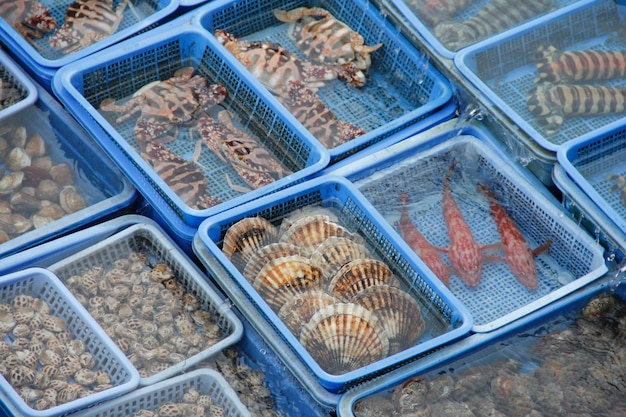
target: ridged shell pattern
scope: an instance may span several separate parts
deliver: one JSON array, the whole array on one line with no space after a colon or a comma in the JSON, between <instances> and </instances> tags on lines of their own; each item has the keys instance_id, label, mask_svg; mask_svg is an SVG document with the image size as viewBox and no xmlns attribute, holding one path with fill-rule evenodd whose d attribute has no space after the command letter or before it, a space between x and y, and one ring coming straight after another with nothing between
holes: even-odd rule
<instances>
[{"instance_id":1,"label":"ridged shell pattern","mask_svg":"<svg viewBox=\"0 0 626 417\"><path fill-rule=\"evenodd\" d=\"M407 292L400 288L400 282L386 263L374 258L362 237L340 224L338 215L330 209L319 206L308 206L292 211L280 221L271 221L258 216L244 218L234 224L226 231L222 247L223 251L258 293L297 338L322 369L331 374L340 375L362 367L413 346L424 331L425 325L419 303Z\"/></svg>"}]
</instances>

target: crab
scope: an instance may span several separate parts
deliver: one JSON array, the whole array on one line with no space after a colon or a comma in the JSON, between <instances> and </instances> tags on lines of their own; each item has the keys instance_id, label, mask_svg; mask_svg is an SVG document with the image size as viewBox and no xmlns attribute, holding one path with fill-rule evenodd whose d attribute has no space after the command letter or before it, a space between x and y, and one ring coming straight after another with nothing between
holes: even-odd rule
<instances>
[{"instance_id":1,"label":"crab","mask_svg":"<svg viewBox=\"0 0 626 417\"><path fill-rule=\"evenodd\" d=\"M332 66L315 64L297 57L297 55L275 43L258 41L249 42L238 38L228 32L218 29L214 33L217 40L231 53L264 85L273 93L280 96L286 94L288 82L294 80L300 80L307 83L308 87L316 89L323 86L326 82L337 79L339 75L337 69Z\"/></svg>"},{"instance_id":2,"label":"crab","mask_svg":"<svg viewBox=\"0 0 626 417\"><path fill-rule=\"evenodd\" d=\"M43 4L36 0L17 0L15 1L5 1L0 4L0 16L10 24L20 35L29 40L41 38L44 34L56 29L57 23L55 19L47 8Z\"/></svg>"},{"instance_id":3,"label":"crab","mask_svg":"<svg viewBox=\"0 0 626 417\"><path fill-rule=\"evenodd\" d=\"M208 111L225 99L226 95L226 89L223 85L217 84L208 85L206 78L196 74L193 67L183 67L175 72L172 77L164 81L156 81L145 85L132 95L131 99L122 104L117 104L114 98L107 98L100 103L100 110L104 112L112 112L120 114L115 123L122 123L139 113L133 132L135 138L140 147L149 142L154 141L165 143L174 141L179 135L180 126L190 123L202 111Z\"/></svg>"},{"instance_id":4,"label":"crab","mask_svg":"<svg viewBox=\"0 0 626 417\"><path fill-rule=\"evenodd\" d=\"M76 0L67 7L63 25L55 31L49 40L50 47L68 55L108 37L116 32L124 17L124 11L129 6L136 18L140 20L130 0L122 0L114 9L113 0Z\"/></svg>"},{"instance_id":5,"label":"crab","mask_svg":"<svg viewBox=\"0 0 626 417\"><path fill-rule=\"evenodd\" d=\"M339 78L343 79L350 85L360 87L366 83L366 73L371 65L371 59L370 54L380 48L382 44L367 46L362 35L354 31L347 25L336 18L327 10L317 7L308 8L300 7L289 11L276 9L273 14L281 22L290 23L288 35L304 55L318 64L329 65L337 68Z\"/></svg>"},{"instance_id":6,"label":"crab","mask_svg":"<svg viewBox=\"0 0 626 417\"><path fill-rule=\"evenodd\" d=\"M217 114L217 120L210 116L200 118L195 128L200 137L196 144L193 160L198 162L203 145L207 146L214 154L224 162L230 164L247 185L255 189L265 186L282 177L289 174L271 154L249 135L234 126L230 114L225 109ZM244 193L252 190L233 184L227 173L226 180L231 189Z\"/></svg>"},{"instance_id":7,"label":"crab","mask_svg":"<svg viewBox=\"0 0 626 417\"><path fill-rule=\"evenodd\" d=\"M141 156L163 180L183 201L187 205L195 209L206 209L221 203L219 199L208 194L208 184L207 179L203 173L193 161L186 160L173 152L166 146L158 142L151 141L146 144L145 149Z\"/></svg>"}]
</instances>

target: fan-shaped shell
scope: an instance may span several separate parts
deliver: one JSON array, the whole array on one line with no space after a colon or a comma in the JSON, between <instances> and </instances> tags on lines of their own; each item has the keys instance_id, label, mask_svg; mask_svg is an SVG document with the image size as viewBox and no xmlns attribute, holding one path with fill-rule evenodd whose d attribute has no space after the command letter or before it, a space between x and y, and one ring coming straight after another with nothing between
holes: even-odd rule
<instances>
[{"instance_id":1,"label":"fan-shaped shell","mask_svg":"<svg viewBox=\"0 0 626 417\"><path fill-rule=\"evenodd\" d=\"M244 268L250 256L260 248L277 240L278 235L277 230L269 221L262 217L257 216L244 218L231 226L226 232L223 241L222 251L233 263L240 271Z\"/></svg>"},{"instance_id":2,"label":"fan-shaped shell","mask_svg":"<svg viewBox=\"0 0 626 417\"><path fill-rule=\"evenodd\" d=\"M295 255L275 259L271 261L264 267L260 271L253 283L254 288L276 313L284 304L294 296L308 290L321 287L321 270L305 257Z\"/></svg>"},{"instance_id":3,"label":"fan-shaped shell","mask_svg":"<svg viewBox=\"0 0 626 417\"><path fill-rule=\"evenodd\" d=\"M389 342L386 332L381 323L375 315L363 307L352 303L338 303L323 308L313 315L312 319L301 329L300 342L309 353L326 372L336 375L346 373L386 357L389 351Z\"/></svg>"},{"instance_id":4,"label":"fan-shaped shell","mask_svg":"<svg viewBox=\"0 0 626 417\"><path fill-rule=\"evenodd\" d=\"M342 236L356 240L362 241L361 237L348 231L346 228L335 222L329 220L328 216L320 215L313 215L303 217L294 222L288 230L280 236L280 241L295 244L302 247L310 253L314 252L320 244L330 237L335 236Z\"/></svg>"},{"instance_id":5,"label":"fan-shaped shell","mask_svg":"<svg viewBox=\"0 0 626 417\"><path fill-rule=\"evenodd\" d=\"M386 264L378 260L367 258L355 260L343 265L331 280L327 287L328 293L338 298L343 301L349 301L360 291L371 286L385 284L393 286L398 286L397 281L392 272Z\"/></svg>"},{"instance_id":6,"label":"fan-shaped shell","mask_svg":"<svg viewBox=\"0 0 626 417\"><path fill-rule=\"evenodd\" d=\"M390 345L390 355L399 352L413 345L424 331L425 325L419 304L411 295L399 288L386 285L375 285L360 291L351 301L364 307L375 314L382 323L388 334Z\"/></svg>"},{"instance_id":7,"label":"fan-shaped shell","mask_svg":"<svg viewBox=\"0 0 626 417\"><path fill-rule=\"evenodd\" d=\"M299 255L301 256L308 257L308 253L298 246L289 243L279 242L275 242L261 248L251 255L243 271L243 275L251 284L264 266L268 264L271 260L287 256Z\"/></svg>"},{"instance_id":8,"label":"fan-shaped shell","mask_svg":"<svg viewBox=\"0 0 626 417\"><path fill-rule=\"evenodd\" d=\"M316 312L325 307L340 302L336 298L328 294L321 290L315 290L302 293L295 296L285 303L278 312L278 315L290 330L298 337L302 328L305 324L309 322L311 318Z\"/></svg>"},{"instance_id":9,"label":"fan-shaped shell","mask_svg":"<svg viewBox=\"0 0 626 417\"><path fill-rule=\"evenodd\" d=\"M363 258L368 258L370 254L366 247L362 244L348 238L343 237L333 236L325 240L311 255L311 260L320 267L325 278L329 281L335 275L342 266L351 261Z\"/></svg>"},{"instance_id":10,"label":"fan-shaped shell","mask_svg":"<svg viewBox=\"0 0 626 417\"><path fill-rule=\"evenodd\" d=\"M318 215L326 216L329 221L338 223L339 219L336 213L332 209L316 205L308 205L290 212L282 221L279 230L279 235L281 236L297 221L303 218Z\"/></svg>"}]
</instances>

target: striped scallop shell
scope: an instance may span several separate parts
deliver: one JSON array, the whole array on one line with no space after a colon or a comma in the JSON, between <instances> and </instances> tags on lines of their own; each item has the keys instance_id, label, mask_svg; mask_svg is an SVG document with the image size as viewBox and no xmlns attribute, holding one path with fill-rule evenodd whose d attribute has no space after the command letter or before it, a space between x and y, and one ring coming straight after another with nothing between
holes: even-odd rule
<instances>
[{"instance_id":1,"label":"striped scallop shell","mask_svg":"<svg viewBox=\"0 0 626 417\"><path fill-rule=\"evenodd\" d=\"M280 235L280 241L295 244L303 248L309 253L313 253L317 248L321 244L330 237L337 236L342 236L359 241L363 241L361 237L348 231L346 228L335 222L330 220L328 216L320 215L312 215L303 217L294 222L286 232Z\"/></svg>"},{"instance_id":2,"label":"striped scallop shell","mask_svg":"<svg viewBox=\"0 0 626 417\"><path fill-rule=\"evenodd\" d=\"M278 312L278 316L295 335L298 336L303 326L308 323L313 315L322 308L340 302L336 298L320 290L313 290L296 295L284 304Z\"/></svg>"},{"instance_id":3,"label":"striped scallop shell","mask_svg":"<svg viewBox=\"0 0 626 417\"><path fill-rule=\"evenodd\" d=\"M233 263L239 270L243 269L251 255L260 248L266 245L277 241L277 229L267 220L261 216L244 218L231 226L226 232L223 241L222 251Z\"/></svg>"},{"instance_id":4,"label":"striped scallop shell","mask_svg":"<svg viewBox=\"0 0 626 417\"><path fill-rule=\"evenodd\" d=\"M275 312L279 311L283 304L296 295L314 288L321 288L321 270L316 266L312 264L308 258L296 255L274 259L263 267L253 282L253 287Z\"/></svg>"},{"instance_id":5,"label":"striped scallop shell","mask_svg":"<svg viewBox=\"0 0 626 417\"><path fill-rule=\"evenodd\" d=\"M251 255L243 271L243 275L248 281L252 283L262 268L270 262L271 260L287 256L298 255L308 257L308 254L301 248L292 244L281 242L275 242L261 248Z\"/></svg>"},{"instance_id":6,"label":"striped scallop shell","mask_svg":"<svg viewBox=\"0 0 626 417\"><path fill-rule=\"evenodd\" d=\"M398 286L397 280L387 265L380 261L368 258L354 260L341 267L331 280L327 288L328 293L343 301L349 301L360 291L371 286L387 284L393 286Z\"/></svg>"},{"instance_id":7,"label":"striped scallop shell","mask_svg":"<svg viewBox=\"0 0 626 417\"><path fill-rule=\"evenodd\" d=\"M341 267L347 263L354 260L364 258L368 258L370 254L366 247L362 244L348 238L343 237L333 236L325 240L311 255L311 260L322 269L322 273L327 280L331 280Z\"/></svg>"},{"instance_id":8,"label":"striped scallop shell","mask_svg":"<svg viewBox=\"0 0 626 417\"><path fill-rule=\"evenodd\" d=\"M338 223L339 219L336 213L332 209L316 205L308 205L290 212L282 221L279 230L279 235L283 235L294 223L303 218L318 215L326 216L330 222Z\"/></svg>"},{"instance_id":9,"label":"striped scallop shell","mask_svg":"<svg viewBox=\"0 0 626 417\"><path fill-rule=\"evenodd\" d=\"M351 301L364 307L375 314L382 323L388 334L390 345L390 355L399 352L415 344L416 340L420 337L424 330L425 326L420 307L416 300L408 293L396 287L392 287L387 285L375 285L360 291Z\"/></svg>"},{"instance_id":10,"label":"striped scallop shell","mask_svg":"<svg viewBox=\"0 0 626 417\"><path fill-rule=\"evenodd\" d=\"M311 319L302 329L300 336L300 342L322 369L331 374L338 375L352 371L386 357L389 351L389 342L386 332L381 323L375 315L363 307L352 303L337 303L323 308L313 315Z\"/></svg>"}]
</instances>

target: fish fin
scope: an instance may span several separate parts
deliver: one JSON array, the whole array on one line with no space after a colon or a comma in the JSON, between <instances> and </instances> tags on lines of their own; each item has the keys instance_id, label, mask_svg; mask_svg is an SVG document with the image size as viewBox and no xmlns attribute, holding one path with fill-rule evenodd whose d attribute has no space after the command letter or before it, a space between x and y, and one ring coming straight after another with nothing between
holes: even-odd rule
<instances>
[{"instance_id":1,"label":"fish fin","mask_svg":"<svg viewBox=\"0 0 626 417\"><path fill-rule=\"evenodd\" d=\"M445 248L441 247L433 246L435 250L436 250L440 252L447 253L449 252L449 248Z\"/></svg>"},{"instance_id":2,"label":"fish fin","mask_svg":"<svg viewBox=\"0 0 626 417\"><path fill-rule=\"evenodd\" d=\"M495 251L495 252L504 250L504 246L502 242L500 241L498 242L497 242L485 245L481 245L480 248L481 252L488 251Z\"/></svg>"},{"instance_id":3,"label":"fish fin","mask_svg":"<svg viewBox=\"0 0 626 417\"><path fill-rule=\"evenodd\" d=\"M494 255L489 255L483 254L483 262L488 263L495 263L504 262L507 260L503 257Z\"/></svg>"},{"instance_id":4,"label":"fish fin","mask_svg":"<svg viewBox=\"0 0 626 417\"><path fill-rule=\"evenodd\" d=\"M532 251L533 256L535 257L541 254L546 253L547 253L551 244L551 240L549 238L544 244L536 248Z\"/></svg>"}]
</instances>

